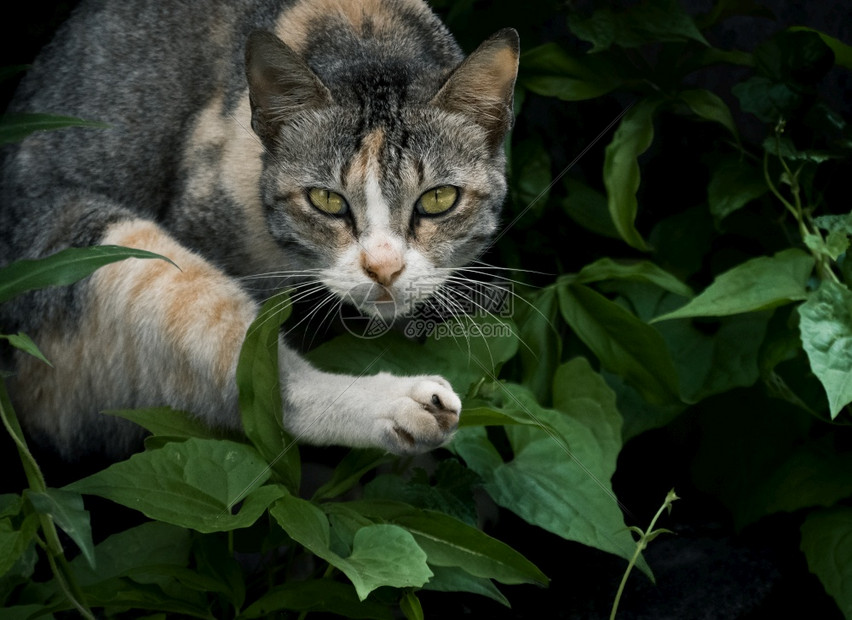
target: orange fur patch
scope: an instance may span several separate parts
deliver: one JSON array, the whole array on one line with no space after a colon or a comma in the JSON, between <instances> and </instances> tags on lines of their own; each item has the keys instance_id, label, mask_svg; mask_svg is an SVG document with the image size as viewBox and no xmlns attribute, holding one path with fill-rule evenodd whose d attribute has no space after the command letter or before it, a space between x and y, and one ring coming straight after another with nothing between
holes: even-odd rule
<instances>
[{"instance_id":1,"label":"orange fur patch","mask_svg":"<svg viewBox=\"0 0 852 620\"><path fill-rule=\"evenodd\" d=\"M424 14L430 14L428 7L418 0L403 0L397 3L380 0L303 0L281 14L274 30L275 34L296 52L302 51L308 43L311 31L311 21L337 14L350 24L352 30L360 35L368 18L373 29L382 30L391 29L400 17L395 11L395 5L403 4L408 8L417 10Z\"/></svg>"}]
</instances>

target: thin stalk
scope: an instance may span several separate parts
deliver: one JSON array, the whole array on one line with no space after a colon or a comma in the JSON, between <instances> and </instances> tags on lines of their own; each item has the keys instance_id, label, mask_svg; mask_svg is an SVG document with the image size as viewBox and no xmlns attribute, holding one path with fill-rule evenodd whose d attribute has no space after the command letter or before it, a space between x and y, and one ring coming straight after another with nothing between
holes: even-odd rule
<instances>
[{"instance_id":1,"label":"thin stalk","mask_svg":"<svg viewBox=\"0 0 852 620\"><path fill-rule=\"evenodd\" d=\"M84 597L78 586L68 565L52 516L39 513L40 523L45 539L41 544L46 554L52 571L60 587L70 602L84 618L94 620L94 616L84 601ZM4 381L0 379L0 417L6 430L16 445L29 486L34 492L42 493L46 491L47 486L41 470L27 445L19 422L12 406Z\"/></svg>"},{"instance_id":2,"label":"thin stalk","mask_svg":"<svg viewBox=\"0 0 852 620\"><path fill-rule=\"evenodd\" d=\"M661 533L671 533L671 531L664 529L654 530L654 526L659 518L666 509L670 512L672 503L679 498L672 489L667 495L664 502L660 507L652 519L646 533L637 527L631 527L630 530L639 534L639 538L636 542L636 548L631 558L625 571L617 591L613 604L610 616L610 620L614 620L616 616L617 610L625 587L630 574L641 554L647 547L649 543Z\"/></svg>"}]
</instances>

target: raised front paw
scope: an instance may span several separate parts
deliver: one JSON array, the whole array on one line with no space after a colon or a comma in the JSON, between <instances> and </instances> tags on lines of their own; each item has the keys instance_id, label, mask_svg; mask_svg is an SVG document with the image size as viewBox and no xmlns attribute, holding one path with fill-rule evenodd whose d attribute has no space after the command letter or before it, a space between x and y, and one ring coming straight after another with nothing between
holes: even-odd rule
<instances>
[{"instance_id":1,"label":"raised front paw","mask_svg":"<svg viewBox=\"0 0 852 620\"><path fill-rule=\"evenodd\" d=\"M447 381L439 376L421 376L419 377L392 377L403 394L392 400L384 414L386 449L397 454L417 454L436 448L448 442L457 428L461 409L461 401Z\"/></svg>"}]
</instances>

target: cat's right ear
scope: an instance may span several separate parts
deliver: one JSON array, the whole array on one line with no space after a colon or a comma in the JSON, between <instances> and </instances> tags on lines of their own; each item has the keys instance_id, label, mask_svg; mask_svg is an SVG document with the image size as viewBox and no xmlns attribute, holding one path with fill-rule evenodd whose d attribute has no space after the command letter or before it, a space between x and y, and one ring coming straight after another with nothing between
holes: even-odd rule
<instances>
[{"instance_id":1,"label":"cat's right ear","mask_svg":"<svg viewBox=\"0 0 852 620\"><path fill-rule=\"evenodd\" d=\"M249 35L246 47L246 68L252 117L252 128L265 144L274 139L281 125L286 123L298 113L307 109L329 105L332 101L330 92L303 59L271 32L256 30Z\"/></svg>"}]
</instances>

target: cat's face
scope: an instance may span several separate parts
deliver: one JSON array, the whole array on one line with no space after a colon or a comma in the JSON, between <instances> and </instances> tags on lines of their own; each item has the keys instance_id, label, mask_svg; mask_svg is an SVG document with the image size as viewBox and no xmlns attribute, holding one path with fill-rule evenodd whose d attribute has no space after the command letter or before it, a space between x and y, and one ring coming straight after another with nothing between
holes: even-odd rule
<instances>
[{"instance_id":1,"label":"cat's face","mask_svg":"<svg viewBox=\"0 0 852 620\"><path fill-rule=\"evenodd\" d=\"M510 114L511 85L501 84L500 96L489 98L477 112L487 115L485 120L473 118L469 109L454 105L451 79L428 101L407 101L402 96L389 96L383 100L339 101L312 75L310 88L315 101L292 112L271 130L261 115L275 106L256 103L263 95L252 91L255 129L264 140L266 151L261 187L269 231L303 269L316 269L315 277L339 297L355 302L361 310L389 317L406 313L435 292L455 269L471 261L486 246L498 224L499 211L506 192L502 138L509 123L507 118L494 119L494 109ZM512 84L517 60L515 47L510 56ZM469 94L470 84L456 86Z\"/></svg>"}]
</instances>

